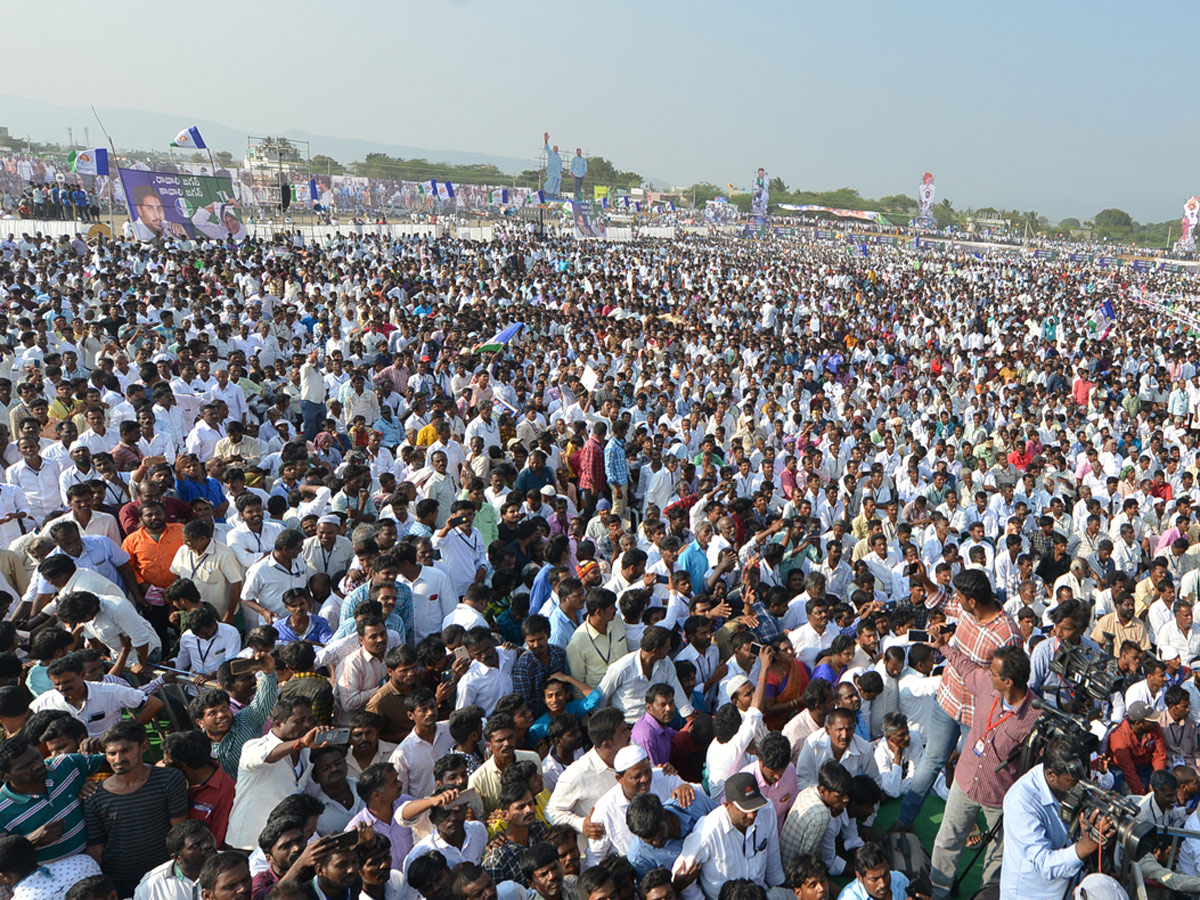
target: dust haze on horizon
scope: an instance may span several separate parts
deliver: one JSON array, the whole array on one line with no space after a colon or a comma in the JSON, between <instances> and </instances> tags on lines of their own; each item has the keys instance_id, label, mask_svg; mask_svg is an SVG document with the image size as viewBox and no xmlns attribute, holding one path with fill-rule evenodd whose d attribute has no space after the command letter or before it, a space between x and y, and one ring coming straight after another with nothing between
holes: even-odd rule
<instances>
[{"instance_id":1,"label":"dust haze on horizon","mask_svg":"<svg viewBox=\"0 0 1200 900\"><path fill-rule=\"evenodd\" d=\"M44 16L10 16L6 93L66 108L128 109L172 115L180 128L204 120L262 135L296 130L384 145L437 148L534 161L545 130L560 147L605 156L617 166L680 186L699 181L746 186L759 165L794 189L856 188L865 198L914 193L923 171L935 173L939 202L1036 211L1051 218L1091 218L1102 208L1119 207L1144 223L1178 219L1185 199L1200 190L1189 156L1200 130L1190 115L1200 90L1189 76L1179 36L1197 31L1200 11L1174 3L1131 10L1107 1L1083 7L1022 2L990 7L935 2L916 7L871 1L855 4L760 2L735 7L711 1L574 5L527 0L501 4L470 0L418 4L355 0L338 7L301 0L289 4L213 1L200 8L133 0L112 8L68 0L55 7L55 20L86 36L86 51L62 52ZM65 141L67 124L46 134L12 117L0 98L0 124L37 139Z\"/></svg>"}]
</instances>

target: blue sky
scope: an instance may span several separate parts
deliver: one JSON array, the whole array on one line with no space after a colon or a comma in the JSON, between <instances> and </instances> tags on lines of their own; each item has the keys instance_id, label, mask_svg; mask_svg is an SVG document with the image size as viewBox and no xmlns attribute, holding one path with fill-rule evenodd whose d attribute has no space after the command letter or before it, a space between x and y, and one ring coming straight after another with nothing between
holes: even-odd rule
<instances>
[{"instance_id":1,"label":"blue sky","mask_svg":"<svg viewBox=\"0 0 1200 900\"><path fill-rule=\"evenodd\" d=\"M1145 222L1178 218L1188 195L1200 192L1195 156L1197 89L1187 50L1200 22L1195 7L1173 2L1132 7L1110 3L889 3L713 2L709 0L584 3L519 0L288 2L207 0L202 6L129 0L94 19L95 4L66 0L52 17L77 35L65 39L44 16L10 16L6 22L6 91L68 106L126 107L215 121L263 134L289 128L419 146L474 150L533 159L546 129L561 145L607 156L619 166L685 185L699 179L745 185L760 164L795 188L857 187L866 196L915 192L922 171L934 172L939 194L959 207L988 204L1084 219L1111 205Z\"/></svg>"}]
</instances>

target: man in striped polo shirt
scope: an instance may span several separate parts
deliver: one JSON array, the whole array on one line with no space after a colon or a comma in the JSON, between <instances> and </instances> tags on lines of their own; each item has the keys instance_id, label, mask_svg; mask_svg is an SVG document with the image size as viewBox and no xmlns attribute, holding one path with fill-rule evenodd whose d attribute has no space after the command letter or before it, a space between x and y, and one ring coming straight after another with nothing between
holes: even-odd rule
<instances>
[{"instance_id":1,"label":"man in striped polo shirt","mask_svg":"<svg viewBox=\"0 0 1200 900\"><path fill-rule=\"evenodd\" d=\"M98 771L104 761L104 755L67 754L44 761L35 745L21 737L13 737L0 744L0 776L4 782L0 790L0 828L5 832L24 836L36 846L38 864L50 863L86 851L86 842L83 809L79 794L89 776Z\"/></svg>"}]
</instances>

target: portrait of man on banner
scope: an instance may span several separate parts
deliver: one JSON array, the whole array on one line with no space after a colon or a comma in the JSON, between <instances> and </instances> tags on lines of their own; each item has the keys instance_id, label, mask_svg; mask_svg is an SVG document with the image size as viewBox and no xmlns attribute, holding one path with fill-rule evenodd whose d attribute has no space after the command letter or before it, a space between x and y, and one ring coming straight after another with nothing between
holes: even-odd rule
<instances>
[{"instance_id":1,"label":"portrait of man on banner","mask_svg":"<svg viewBox=\"0 0 1200 900\"><path fill-rule=\"evenodd\" d=\"M760 167L757 171L754 182L751 204L751 214L757 216L767 216L768 200L768 183L765 169Z\"/></svg>"},{"instance_id":2,"label":"portrait of man on banner","mask_svg":"<svg viewBox=\"0 0 1200 900\"><path fill-rule=\"evenodd\" d=\"M168 221L162 199L151 184L141 184L133 189L133 203L131 207L131 217L135 237L142 241L152 241L164 237L184 237L187 233L181 224Z\"/></svg>"}]
</instances>

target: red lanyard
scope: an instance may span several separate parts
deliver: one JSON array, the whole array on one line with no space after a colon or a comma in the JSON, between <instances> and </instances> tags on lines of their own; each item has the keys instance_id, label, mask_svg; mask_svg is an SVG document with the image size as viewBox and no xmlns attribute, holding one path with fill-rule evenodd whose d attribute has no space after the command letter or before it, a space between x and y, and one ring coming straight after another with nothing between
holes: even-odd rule
<instances>
[{"instance_id":1,"label":"red lanyard","mask_svg":"<svg viewBox=\"0 0 1200 900\"><path fill-rule=\"evenodd\" d=\"M989 712L987 725L984 732L985 737L992 730L1001 724L1007 719L1015 715L1015 710L1011 710L1004 714L993 724L992 717L996 708L1001 699L997 696L993 701L992 707Z\"/></svg>"}]
</instances>

